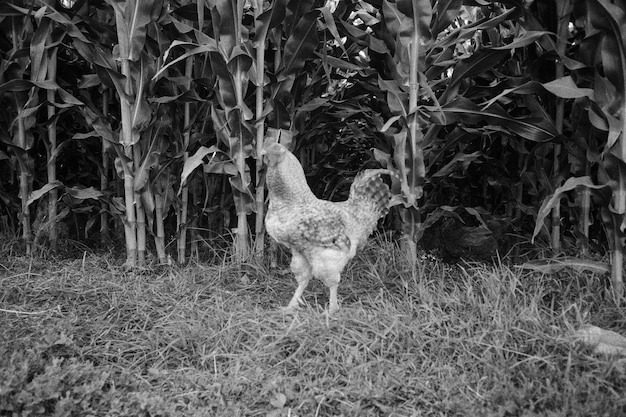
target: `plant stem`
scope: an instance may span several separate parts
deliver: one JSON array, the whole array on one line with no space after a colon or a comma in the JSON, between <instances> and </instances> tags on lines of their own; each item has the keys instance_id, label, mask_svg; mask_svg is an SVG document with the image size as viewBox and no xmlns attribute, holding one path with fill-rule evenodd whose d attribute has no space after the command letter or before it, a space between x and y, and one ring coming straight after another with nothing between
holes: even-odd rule
<instances>
[{"instance_id":1,"label":"plant stem","mask_svg":"<svg viewBox=\"0 0 626 417\"><path fill-rule=\"evenodd\" d=\"M255 108L256 128L256 209L255 234L255 256L259 259L263 259L265 235L264 220L265 215L264 210L265 197L264 190L264 184L261 179L262 174L263 160L261 156L264 143L264 123L262 119L263 107L263 89L265 70L264 66L265 60L265 42L263 41L256 46L256 69L258 85L257 84L255 94L256 104ZM259 17L262 12L263 2L260 0L255 0L254 12L255 20Z\"/></svg>"},{"instance_id":2,"label":"plant stem","mask_svg":"<svg viewBox=\"0 0 626 417\"><path fill-rule=\"evenodd\" d=\"M54 119L56 113L56 109L53 104L48 104L47 108L48 124L47 130L49 146L49 158L47 166L48 183L52 183L56 181L56 159L57 139L56 122ZM55 252L58 248L57 206L58 192L56 188L49 191L48 200L49 238L51 247ZM58 48L53 48L50 52L47 71L49 80L56 81L57 67L57 54ZM47 89L47 95L48 103L53 103L55 98L55 91L51 89Z\"/></svg>"},{"instance_id":3,"label":"plant stem","mask_svg":"<svg viewBox=\"0 0 626 417\"><path fill-rule=\"evenodd\" d=\"M569 30L569 19L572 9L571 1L565 0L559 3L556 14L557 20L557 35L556 46L558 54L561 56L565 55ZM551 222L552 232L552 248L555 255L561 252L561 244L560 237L561 233L560 226L560 220L561 214L560 209L560 205L556 205L552 210ZM555 117L555 122L556 128L559 134L563 133L565 100L557 96L556 102ZM554 144L553 151L553 178L559 178L560 165L559 158L561 151L561 144ZM557 60L555 71L557 80L564 76L565 70L564 66L561 60ZM557 187L561 184L556 184Z\"/></svg>"},{"instance_id":4,"label":"plant stem","mask_svg":"<svg viewBox=\"0 0 626 417\"><path fill-rule=\"evenodd\" d=\"M189 192L189 188L187 184L183 184L181 191L181 206L177 222L177 229L179 234L177 242L178 262L182 265L185 261L186 256L187 228L188 210ZM187 101L184 105L184 116L183 149L185 149L183 156L183 167L189 156L188 148L189 148L191 128L190 126L191 116L191 104ZM186 87L188 90L191 86L191 77L193 73L193 57L189 57L185 62L185 67Z\"/></svg>"},{"instance_id":5,"label":"plant stem","mask_svg":"<svg viewBox=\"0 0 626 417\"><path fill-rule=\"evenodd\" d=\"M155 214L156 230L155 243L156 249L160 264L163 265L167 264L167 257L165 251L165 232L164 225L163 202L163 197L160 192L156 192L154 196L155 202Z\"/></svg>"},{"instance_id":6,"label":"plant stem","mask_svg":"<svg viewBox=\"0 0 626 417\"><path fill-rule=\"evenodd\" d=\"M140 192L135 190L133 185L136 217L137 255L138 266L144 267L146 263L146 215ZM137 167L141 166L141 151L139 143L132 145L133 153L133 166Z\"/></svg>"},{"instance_id":7,"label":"plant stem","mask_svg":"<svg viewBox=\"0 0 626 417\"><path fill-rule=\"evenodd\" d=\"M27 204L30 192L30 183L29 179L31 175L28 171L27 161L24 161L24 164L20 164L19 181L19 195L21 203L21 211L22 237L26 246L26 253L29 257L32 252L32 237L30 209L28 204ZM18 110L17 120L18 128L18 145L25 153L26 143L26 132L23 114L23 112L19 104L19 100L16 99L16 102Z\"/></svg>"},{"instance_id":8,"label":"plant stem","mask_svg":"<svg viewBox=\"0 0 626 417\"><path fill-rule=\"evenodd\" d=\"M100 177L100 190L103 191L108 188L109 161L109 157L107 153L107 146L106 141L102 138L101 145L101 150L102 154L101 158L102 166L102 171ZM107 215L108 204L101 200L100 229L100 240L102 245L105 245L109 236L109 231ZM109 113L109 89L104 86L102 94L102 111L106 117Z\"/></svg>"},{"instance_id":9,"label":"plant stem","mask_svg":"<svg viewBox=\"0 0 626 417\"><path fill-rule=\"evenodd\" d=\"M132 123L131 118L132 106L128 99L131 94L131 78L130 61L127 59L121 59L121 65L122 73L126 78L126 98L120 94L122 130L122 141L126 158L126 161L122 161L124 172L124 189L126 220L124 223L127 253L126 267L135 267L137 264L137 225L135 205L135 198L133 169Z\"/></svg>"},{"instance_id":10,"label":"plant stem","mask_svg":"<svg viewBox=\"0 0 626 417\"><path fill-rule=\"evenodd\" d=\"M422 137L418 120L418 115L417 108L419 89L418 73L420 40L418 7L417 4L413 4L413 34L410 46L409 57L410 61L409 74L409 109L408 120L409 126L408 139L410 142L411 154L413 157L413 164L412 169L418 169L419 161L423 161L423 157L417 153L422 151L420 147L418 150L418 137ZM417 253L415 234L416 227L417 211L415 207L407 207L406 212L404 230L405 236L403 240L404 249L412 267L412 274L415 275L415 269ZM415 188L418 184L410 184Z\"/></svg>"},{"instance_id":11,"label":"plant stem","mask_svg":"<svg viewBox=\"0 0 626 417\"><path fill-rule=\"evenodd\" d=\"M237 225L235 247L235 255L237 262L241 262L248 256L249 248L249 240L247 214L245 208L239 207L237 211ZM244 77L241 68L238 66L234 72L233 77L233 83L237 104L242 107L245 105L243 97L243 89ZM239 133L238 142L239 142L238 153L236 160L237 170L242 182L244 181L246 170L244 143L244 133ZM240 19L243 15L243 1L237 0L237 15L239 19L235 19L237 26L235 43L240 45L242 37L241 30L242 23ZM240 132L243 132L243 126L240 127Z\"/></svg>"}]
</instances>

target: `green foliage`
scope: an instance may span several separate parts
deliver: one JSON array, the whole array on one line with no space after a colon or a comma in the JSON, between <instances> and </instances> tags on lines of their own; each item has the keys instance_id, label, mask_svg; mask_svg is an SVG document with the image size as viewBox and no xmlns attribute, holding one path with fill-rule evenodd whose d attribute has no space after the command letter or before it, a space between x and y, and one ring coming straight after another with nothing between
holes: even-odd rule
<instances>
[{"instance_id":1,"label":"green foliage","mask_svg":"<svg viewBox=\"0 0 626 417\"><path fill-rule=\"evenodd\" d=\"M624 22L624 7L603 0L562 2L536 1L526 7L515 1L492 2L432 1L333 2L277 0L265 3L260 1L173 2L128 0L90 3L73 10L49 4L29 8L21 1L2 2L0 27L8 42L2 43L0 99L7 108L0 121L0 202L14 222L33 223L27 217L50 191L91 211L89 232L115 225L139 232L142 227L164 248L166 238L177 239L192 225L212 236L234 232L247 243L250 213L263 211L263 164L256 151L264 137L278 138L297 152L319 197L341 199L352 174L378 164L398 172L393 203L406 210L393 210L388 223L399 229L412 219L435 228L443 206L472 209L503 222L526 240L534 234L530 223L538 221L535 236L546 241L554 231L543 226L550 217L544 208L561 209L564 246L568 251L593 238L593 224L603 224L607 232L599 246L623 251L623 159L624 44L621 33ZM585 177L598 189L592 193L576 186L565 194L573 198L554 200L553 195L568 179ZM45 131L54 122L59 144L53 150ZM59 70L53 80L46 75L56 49ZM51 163L59 168L58 178L48 180L43 168ZM93 189L92 199L76 199L72 191ZM93 197L101 200L100 214L93 210ZM53 117L42 111L49 104L57 111ZM424 236L423 225L413 236Z\"/></svg>"},{"instance_id":2,"label":"green foliage","mask_svg":"<svg viewBox=\"0 0 626 417\"><path fill-rule=\"evenodd\" d=\"M53 356L50 352L76 347L73 342L68 346L61 339L48 346L41 345L24 351L2 350L3 358L0 373L3 382L0 383L0 413L9 415L32 416L44 415L67 416L101 415L114 416L155 416L200 415L212 412L213 407L203 406L199 397L191 400L195 403L190 413L190 399L181 397L177 399L168 398L167 393L151 390L143 381L127 371L120 371L114 367L96 366L91 362L78 359Z\"/></svg>"}]
</instances>

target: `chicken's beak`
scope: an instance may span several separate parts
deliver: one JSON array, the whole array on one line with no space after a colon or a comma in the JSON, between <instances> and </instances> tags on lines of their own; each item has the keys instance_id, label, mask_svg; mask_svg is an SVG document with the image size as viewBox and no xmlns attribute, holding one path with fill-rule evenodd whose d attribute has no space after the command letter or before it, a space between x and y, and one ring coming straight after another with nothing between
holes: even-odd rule
<instances>
[{"instance_id":1,"label":"chicken's beak","mask_svg":"<svg viewBox=\"0 0 626 417\"><path fill-rule=\"evenodd\" d=\"M275 157L275 150L273 150L272 146L275 145L275 142L266 141L260 152L259 157L263 159L264 160L266 164L270 165L273 157Z\"/></svg>"},{"instance_id":2,"label":"chicken's beak","mask_svg":"<svg viewBox=\"0 0 626 417\"><path fill-rule=\"evenodd\" d=\"M268 153L266 146L264 146L261 150L258 157L266 164L269 164Z\"/></svg>"}]
</instances>

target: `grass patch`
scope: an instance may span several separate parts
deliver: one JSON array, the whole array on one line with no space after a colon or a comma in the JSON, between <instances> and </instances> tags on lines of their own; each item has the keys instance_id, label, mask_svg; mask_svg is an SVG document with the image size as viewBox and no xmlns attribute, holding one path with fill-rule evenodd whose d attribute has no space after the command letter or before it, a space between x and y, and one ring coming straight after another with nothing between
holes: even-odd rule
<instances>
[{"instance_id":1,"label":"grass patch","mask_svg":"<svg viewBox=\"0 0 626 417\"><path fill-rule=\"evenodd\" d=\"M370 244L349 266L339 290L343 309L332 319L323 312L328 292L321 283L313 283L304 295L309 304L295 315L285 315L277 309L289 301L296 284L288 270L271 270L260 264L169 267L143 273L124 272L119 259L91 254L79 260L9 257L0 266L0 415L221 416L536 416L626 415L626 363L623 359L596 356L572 341L571 333L582 324L592 324L626 334L626 314L603 296L605 283L599 276L567 274L549 276L523 272L507 266L465 265L452 266L425 256L419 260L414 272L392 243L383 241Z\"/></svg>"}]
</instances>

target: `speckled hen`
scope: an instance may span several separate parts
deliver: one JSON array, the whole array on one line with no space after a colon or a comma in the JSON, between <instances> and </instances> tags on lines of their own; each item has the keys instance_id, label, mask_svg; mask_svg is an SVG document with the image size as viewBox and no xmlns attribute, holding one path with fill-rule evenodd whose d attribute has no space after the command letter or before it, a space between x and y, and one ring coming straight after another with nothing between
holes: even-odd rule
<instances>
[{"instance_id":1,"label":"speckled hen","mask_svg":"<svg viewBox=\"0 0 626 417\"><path fill-rule=\"evenodd\" d=\"M302 295L312 277L320 279L329 289L329 310L331 314L338 310L337 292L341 273L348 262L352 259L374 229L379 219L388 212L390 199L389 187L383 182L381 175L393 173L386 169L365 170L356 177L351 187L348 200L341 202L332 202L319 199L313 194L307 183L303 169L297 158L282 145L277 143L272 143L265 146L263 151L267 164L266 180L269 192L269 206L265 221L267 231L275 240L289 248L292 254L291 269L299 285L285 310L295 310L302 302Z\"/></svg>"}]
</instances>

